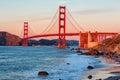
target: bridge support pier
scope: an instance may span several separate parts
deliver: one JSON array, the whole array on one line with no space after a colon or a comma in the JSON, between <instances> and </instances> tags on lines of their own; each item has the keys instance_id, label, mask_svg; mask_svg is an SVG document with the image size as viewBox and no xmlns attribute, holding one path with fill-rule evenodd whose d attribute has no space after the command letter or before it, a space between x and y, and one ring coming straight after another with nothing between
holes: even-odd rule
<instances>
[{"instance_id":1,"label":"bridge support pier","mask_svg":"<svg viewBox=\"0 0 120 80\"><path fill-rule=\"evenodd\" d=\"M58 25L59 29L58 33L59 31L58 35L59 33L58 38L58 48L66 48L66 35L65 37L66 29L66 7L64 6L59 6L59 27Z\"/></svg>"},{"instance_id":2,"label":"bridge support pier","mask_svg":"<svg viewBox=\"0 0 120 80\"><path fill-rule=\"evenodd\" d=\"M80 31L79 36L79 48L87 48L88 40L88 34L86 33L81 33Z\"/></svg>"},{"instance_id":3,"label":"bridge support pier","mask_svg":"<svg viewBox=\"0 0 120 80\"><path fill-rule=\"evenodd\" d=\"M24 22L24 33L23 42L23 46L28 46L28 22Z\"/></svg>"}]
</instances>

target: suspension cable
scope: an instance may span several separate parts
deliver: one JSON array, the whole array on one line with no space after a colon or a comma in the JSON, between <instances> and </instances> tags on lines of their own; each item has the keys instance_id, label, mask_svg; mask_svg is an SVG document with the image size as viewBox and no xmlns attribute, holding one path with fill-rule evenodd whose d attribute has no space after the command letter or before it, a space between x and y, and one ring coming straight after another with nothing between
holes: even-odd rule
<instances>
[{"instance_id":1,"label":"suspension cable","mask_svg":"<svg viewBox=\"0 0 120 80\"><path fill-rule=\"evenodd\" d=\"M32 30L30 26L29 27L28 31L30 31L32 35L33 35L37 34Z\"/></svg>"},{"instance_id":2,"label":"suspension cable","mask_svg":"<svg viewBox=\"0 0 120 80\"><path fill-rule=\"evenodd\" d=\"M53 27L53 25L54 27L57 22L57 18L54 23L55 24L50 25L52 26L46 31L49 32Z\"/></svg>"},{"instance_id":3,"label":"suspension cable","mask_svg":"<svg viewBox=\"0 0 120 80\"><path fill-rule=\"evenodd\" d=\"M75 30L79 32L79 31L69 18L67 17L68 20L72 25L75 29Z\"/></svg>"},{"instance_id":4,"label":"suspension cable","mask_svg":"<svg viewBox=\"0 0 120 80\"><path fill-rule=\"evenodd\" d=\"M69 14L72 19L77 25L78 26L79 26L82 31L85 31L77 22L73 17L67 8L68 15Z\"/></svg>"},{"instance_id":5,"label":"suspension cable","mask_svg":"<svg viewBox=\"0 0 120 80\"><path fill-rule=\"evenodd\" d=\"M44 33L50 28L48 27L52 28L50 27L54 20L57 15L58 11L57 9L57 11L51 20L51 21L48 25L45 29L43 29L45 30L40 33Z\"/></svg>"},{"instance_id":6,"label":"suspension cable","mask_svg":"<svg viewBox=\"0 0 120 80\"><path fill-rule=\"evenodd\" d=\"M24 28L22 26L22 29L19 34L20 34L20 37L23 38L23 36L24 30L23 32Z\"/></svg>"}]
</instances>

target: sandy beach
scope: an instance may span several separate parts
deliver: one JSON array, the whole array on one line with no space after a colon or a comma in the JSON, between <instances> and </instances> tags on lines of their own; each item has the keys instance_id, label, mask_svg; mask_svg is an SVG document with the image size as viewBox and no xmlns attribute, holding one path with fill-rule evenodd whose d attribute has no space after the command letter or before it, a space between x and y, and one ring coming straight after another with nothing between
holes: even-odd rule
<instances>
[{"instance_id":1,"label":"sandy beach","mask_svg":"<svg viewBox=\"0 0 120 80\"><path fill-rule=\"evenodd\" d=\"M95 68L95 69L83 72L83 76L84 74L83 79L84 80L120 80L120 64L119 64L113 60L105 58L100 57L102 58L99 59L103 61L99 64L104 65L105 65L105 67L97 68ZM90 75L92 75L92 78L90 79L88 79L89 74Z\"/></svg>"}]
</instances>

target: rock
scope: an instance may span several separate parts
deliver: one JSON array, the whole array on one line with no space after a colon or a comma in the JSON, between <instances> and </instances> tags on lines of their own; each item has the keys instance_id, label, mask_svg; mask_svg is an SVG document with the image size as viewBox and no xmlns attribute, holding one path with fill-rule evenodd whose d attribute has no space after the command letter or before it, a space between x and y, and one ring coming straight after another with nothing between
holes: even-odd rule
<instances>
[{"instance_id":1,"label":"rock","mask_svg":"<svg viewBox=\"0 0 120 80\"><path fill-rule=\"evenodd\" d=\"M49 75L48 72L44 71L40 71L39 73L38 71L38 75Z\"/></svg>"},{"instance_id":2,"label":"rock","mask_svg":"<svg viewBox=\"0 0 120 80\"><path fill-rule=\"evenodd\" d=\"M65 63L68 65L70 65L70 63Z\"/></svg>"},{"instance_id":3,"label":"rock","mask_svg":"<svg viewBox=\"0 0 120 80\"><path fill-rule=\"evenodd\" d=\"M76 48L75 50L80 50L80 48Z\"/></svg>"},{"instance_id":4,"label":"rock","mask_svg":"<svg viewBox=\"0 0 120 80\"><path fill-rule=\"evenodd\" d=\"M72 48L71 51L72 51L76 49Z\"/></svg>"},{"instance_id":5,"label":"rock","mask_svg":"<svg viewBox=\"0 0 120 80\"><path fill-rule=\"evenodd\" d=\"M86 55L90 55L92 53L88 52L83 53Z\"/></svg>"},{"instance_id":6,"label":"rock","mask_svg":"<svg viewBox=\"0 0 120 80\"><path fill-rule=\"evenodd\" d=\"M98 80L103 80L101 78L99 79L95 79Z\"/></svg>"},{"instance_id":7,"label":"rock","mask_svg":"<svg viewBox=\"0 0 120 80\"><path fill-rule=\"evenodd\" d=\"M103 80L120 80L120 76L111 76L105 79Z\"/></svg>"},{"instance_id":8,"label":"rock","mask_svg":"<svg viewBox=\"0 0 120 80\"><path fill-rule=\"evenodd\" d=\"M83 54L83 52L79 50L78 50L75 52Z\"/></svg>"},{"instance_id":9,"label":"rock","mask_svg":"<svg viewBox=\"0 0 120 80\"><path fill-rule=\"evenodd\" d=\"M94 69L94 67L90 66L88 66L87 69Z\"/></svg>"},{"instance_id":10,"label":"rock","mask_svg":"<svg viewBox=\"0 0 120 80\"><path fill-rule=\"evenodd\" d=\"M93 48L89 49L89 51L84 53L84 54L89 55L96 56L100 54L98 50L96 49Z\"/></svg>"},{"instance_id":11,"label":"rock","mask_svg":"<svg viewBox=\"0 0 120 80\"><path fill-rule=\"evenodd\" d=\"M101 53L100 51L100 55L102 55L102 56L106 53L102 51Z\"/></svg>"},{"instance_id":12,"label":"rock","mask_svg":"<svg viewBox=\"0 0 120 80\"><path fill-rule=\"evenodd\" d=\"M70 48L70 46L67 46L67 48Z\"/></svg>"},{"instance_id":13,"label":"rock","mask_svg":"<svg viewBox=\"0 0 120 80\"><path fill-rule=\"evenodd\" d=\"M81 53L81 51L79 50L75 51L78 53Z\"/></svg>"},{"instance_id":14,"label":"rock","mask_svg":"<svg viewBox=\"0 0 120 80\"><path fill-rule=\"evenodd\" d=\"M92 79L92 75L90 75L89 74L88 79Z\"/></svg>"},{"instance_id":15,"label":"rock","mask_svg":"<svg viewBox=\"0 0 120 80\"><path fill-rule=\"evenodd\" d=\"M91 48L89 51L91 54L92 55L99 55L100 54L98 50L96 49Z\"/></svg>"}]
</instances>

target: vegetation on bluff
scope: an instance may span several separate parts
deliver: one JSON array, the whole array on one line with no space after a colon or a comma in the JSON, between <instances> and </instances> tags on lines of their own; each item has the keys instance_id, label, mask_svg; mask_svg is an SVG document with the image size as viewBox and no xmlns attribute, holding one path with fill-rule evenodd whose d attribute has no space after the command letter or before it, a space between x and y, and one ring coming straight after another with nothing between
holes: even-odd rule
<instances>
[{"instance_id":1,"label":"vegetation on bluff","mask_svg":"<svg viewBox=\"0 0 120 80\"><path fill-rule=\"evenodd\" d=\"M109 38L103 41L102 43L95 47L96 49L101 50L107 51L116 52L120 54L120 34L117 35L112 38Z\"/></svg>"}]
</instances>

